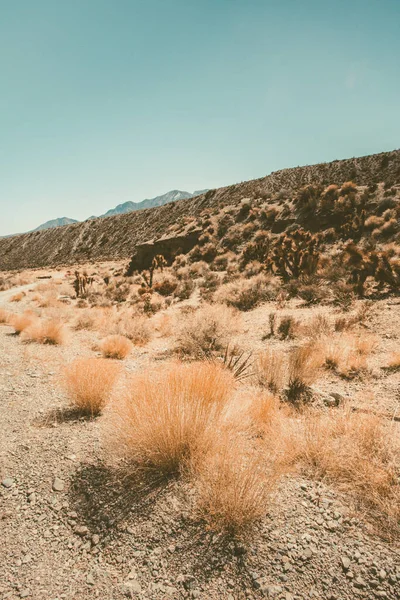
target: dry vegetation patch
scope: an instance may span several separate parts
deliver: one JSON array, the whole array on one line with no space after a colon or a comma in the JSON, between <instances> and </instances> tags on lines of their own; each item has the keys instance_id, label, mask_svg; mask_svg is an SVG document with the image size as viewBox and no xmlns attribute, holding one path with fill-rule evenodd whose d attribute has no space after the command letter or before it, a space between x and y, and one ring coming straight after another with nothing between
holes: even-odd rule
<instances>
[{"instance_id":1,"label":"dry vegetation patch","mask_svg":"<svg viewBox=\"0 0 400 600\"><path fill-rule=\"evenodd\" d=\"M206 362L187 365L173 364L157 372L148 372L133 376L124 394L113 402L108 415L109 421L108 437L111 441L111 449L122 455L131 469L143 468L152 470L161 475L177 474L188 468L196 455L205 452L213 438L219 435L220 420L232 392L234 381L230 373L218 365Z\"/></svg>"},{"instance_id":2,"label":"dry vegetation patch","mask_svg":"<svg viewBox=\"0 0 400 600\"><path fill-rule=\"evenodd\" d=\"M36 320L24 329L21 337L24 341L35 342L43 344L47 344L60 345L64 343L66 338L66 330L64 324L58 319L51 319L47 320Z\"/></svg>"},{"instance_id":3,"label":"dry vegetation patch","mask_svg":"<svg viewBox=\"0 0 400 600\"><path fill-rule=\"evenodd\" d=\"M74 407L84 414L88 414L92 416L100 414L105 405L109 401L112 390L120 373L120 369L118 365L105 359L97 358L85 358L81 359L77 359L65 368L63 382L72 405Z\"/></svg>"},{"instance_id":4,"label":"dry vegetation patch","mask_svg":"<svg viewBox=\"0 0 400 600\"><path fill-rule=\"evenodd\" d=\"M126 337L119 335L111 335L101 341L99 346L102 353L104 357L109 358L113 358L122 360L128 356L132 348L132 344Z\"/></svg>"},{"instance_id":5,"label":"dry vegetation patch","mask_svg":"<svg viewBox=\"0 0 400 600\"><path fill-rule=\"evenodd\" d=\"M194 312L183 316L177 324L177 331L175 336L176 342L176 349L180 354L195 358L202 358L211 356L217 352L221 352L228 344L232 335L238 332L240 325L239 315L234 309L221 305L205 305Z\"/></svg>"}]
</instances>

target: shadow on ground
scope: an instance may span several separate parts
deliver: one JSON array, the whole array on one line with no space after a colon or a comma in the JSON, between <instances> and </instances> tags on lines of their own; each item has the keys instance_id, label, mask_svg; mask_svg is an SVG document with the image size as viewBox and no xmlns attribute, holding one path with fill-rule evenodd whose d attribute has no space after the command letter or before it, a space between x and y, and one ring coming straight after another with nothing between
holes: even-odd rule
<instances>
[{"instance_id":1,"label":"shadow on ground","mask_svg":"<svg viewBox=\"0 0 400 600\"><path fill-rule=\"evenodd\" d=\"M38 427L52 427L59 424L65 423L82 422L94 420L97 417L83 412L75 408L71 407L65 407L63 408L56 408L51 410L44 415L41 416L34 421L34 425Z\"/></svg>"}]
</instances>

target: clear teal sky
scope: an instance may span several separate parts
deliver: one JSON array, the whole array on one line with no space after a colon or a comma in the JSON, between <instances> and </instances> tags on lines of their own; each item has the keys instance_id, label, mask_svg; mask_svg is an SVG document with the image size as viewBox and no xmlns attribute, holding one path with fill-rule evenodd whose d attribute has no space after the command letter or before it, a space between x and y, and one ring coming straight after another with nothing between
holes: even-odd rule
<instances>
[{"instance_id":1,"label":"clear teal sky","mask_svg":"<svg viewBox=\"0 0 400 600\"><path fill-rule=\"evenodd\" d=\"M0 0L0 235L27 230L51 218L63 216L82 219L129 200L138 201L176 188L187 190L219 186L257 177L281 168L389 150L400 146L400 0Z\"/></svg>"}]
</instances>

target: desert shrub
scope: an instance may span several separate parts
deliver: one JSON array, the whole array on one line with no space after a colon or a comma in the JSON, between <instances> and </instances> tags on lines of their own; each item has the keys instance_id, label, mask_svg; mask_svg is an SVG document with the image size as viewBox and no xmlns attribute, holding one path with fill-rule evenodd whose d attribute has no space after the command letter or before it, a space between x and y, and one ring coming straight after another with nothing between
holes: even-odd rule
<instances>
[{"instance_id":1,"label":"desert shrub","mask_svg":"<svg viewBox=\"0 0 400 600\"><path fill-rule=\"evenodd\" d=\"M8 322L10 315L6 310L2 309L0 309L0 324L4 324L8 323Z\"/></svg>"},{"instance_id":2,"label":"desert shrub","mask_svg":"<svg viewBox=\"0 0 400 600\"><path fill-rule=\"evenodd\" d=\"M129 339L123 336L119 335L112 335L107 337L101 341L99 346L102 353L105 358L124 359L131 352L132 345Z\"/></svg>"},{"instance_id":3,"label":"desert shrub","mask_svg":"<svg viewBox=\"0 0 400 600\"><path fill-rule=\"evenodd\" d=\"M320 364L320 360L316 355L315 350L312 345L308 344L293 349L289 355L288 376L288 386L286 392L286 397L289 402L295 405L305 402L311 397L310 387L317 377L317 371Z\"/></svg>"},{"instance_id":4,"label":"desert shrub","mask_svg":"<svg viewBox=\"0 0 400 600\"><path fill-rule=\"evenodd\" d=\"M328 289L319 283L312 283L308 284L301 284L298 289L298 295L305 303L307 305L317 304L322 302L328 298L329 294Z\"/></svg>"},{"instance_id":5,"label":"desert shrub","mask_svg":"<svg viewBox=\"0 0 400 600\"><path fill-rule=\"evenodd\" d=\"M281 234L274 243L267 266L285 281L298 278L302 275L313 275L316 271L318 267L320 257L320 253L318 249L319 243L319 237L303 230L301 228L287 233Z\"/></svg>"},{"instance_id":6,"label":"desert shrub","mask_svg":"<svg viewBox=\"0 0 400 600\"><path fill-rule=\"evenodd\" d=\"M356 298L356 296L353 285L346 283L342 281L336 281L331 287L331 291L333 298L333 304L341 308L341 310L346 311L350 310Z\"/></svg>"},{"instance_id":7,"label":"desert shrub","mask_svg":"<svg viewBox=\"0 0 400 600\"><path fill-rule=\"evenodd\" d=\"M10 302L12 302L16 303L21 301L26 295L26 293L24 292L18 292L18 293L14 295L10 298Z\"/></svg>"},{"instance_id":8,"label":"desert shrub","mask_svg":"<svg viewBox=\"0 0 400 600\"><path fill-rule=\"evenodd\" d=\"M189 254L191 262L203 261L207 263L211 263L217 255L218 251L215 242L209 242L202 246L198 245L193 248Z\"/></svg>"},{"instance_id":9,"label":"desert shrub","mask_svg":"<svg viewBox=\"0 0 400 600\"><path fill-rule=\"evenodd\" d=\"M242 279L222 285L214 295L214 300L234 307L244 311L250 310L261 303L275 298L277 294L277 289L276 282L272 279L263 275L258 275L246 280Z\"/></svg>"},{"instance_id":10,"label":"desert shrub","mask_svg":"<svg viewBox=\"0 0 400 600\"><path fill-rule=\"evenodd\" d=\"M278 350L268 349L259 354L255 365L256 377L258 384L270 390L271 392L276 393L283 388L286 372L286 363L284 354Z\"/></svg>"},{"instance_id":11,"label":"desert shrub","mask_svg":"<svg viewBox=\"0 0 400 600\"><path fill-rule=\"evenodd\" d=\"M269 253L271 244L269 236L267 232L259 232L255 237L253 241L249 242L245 247L242 253L241 258L241 263L242 267L253 261L257 261L263 263L267 260Z\"/></svg>"},{"instance_id":12,"label":"desert shrub","mask_svg":"<svg viewBox=\"0 0 400 600\"><path fill-rule=\"evenodd\" d=\"M66 335L66 332L64 324L60 319L49 319L47 320L36 320L23 330L21 338L25 341L34 342L45 344L60 345L64 343Z\"/></svg>"},{"instance_id":13,"label":"desert shrub","mask_svg":"<svg viewBox=\"0 0 400 600\"><path fill-rule=\"evenodd\" d=\"M105 359L97 358L84 358L77 359L67 366L64 372L64 385L72 405L81 412L92 416L100 414L109 399L113 387L120 372L119 366Z\"/></svg>"},{"instance_id":14,"label":"desert shrub","mask_svg":"<svg viewBox=\"0 0 400 600\"><path fill-rule=\"evenodd\" d=\"M189 299L195 288L195 285L192 279L182 279L178 284L173 294L175 298L182 300Z\"/></svg>"},{"instance_id":15,"label":"desert shrub","mask_svg":"<svg viewBox=\"0 0 400 600\"><path fill-rule=\"evenodd\" d=\"M301 458L309 470L316 476L332 482L345 491L352 493L360 505L368 510L370 515L377 519L391 531L399 532L400 506L400 484L398 475L400 442L398 430L391 426L390 422L375 415L353 413L347 406L334 414L330 413L308 416L304 421L304 430L300 432L299 446L301 450Z\"/></svg>"},{"instance_id":16,"label":"desert shrub","mask_svg":"<svg viewBox=\"0 0 400 600\"><path fill-rule=\"evenodd\" d=\"M130 284L126 282L123 279L119 280L115 279L105 288L105 295L109 300L113 302L120 303L125 302L128 298L131 292Z\"/></svg>"},{"instance_id":17,"label":"desert shrub","mask_svg":"<svg viewBox=\"0 0 400 600\"><path fill-rule=\"evenodd\" d=\"M384 218L374 215L372 215L366 219L364 225L364 227L368 230L373 230L378 228L382 226L384 222Z\"/></svg>"},{"instance_id":18,"label":"desert shrub","mask_svg":"<svg viewBox=\"0 0 400 600\"><path fill-rule=\"evenodd\" d=\"M98 322L98 313L97 313L90 309L86 309L79 312L75 320L73 325L74 329L78 330L93 330L97 328Z\"/></svg>"},{"instance_id":19,"label":"desert shrub","mask_svg":"<svg viewBox=\"0 0 400 600\"><path fill-rule=\"evenodd\" d=\"M148 343L152 336L152 328L148 317L140 315L132 315L128 313L123 313L118 316L116 322L112 328L112 332L117 335L123 336L131 341L134 345L144 345Z\"/></svg>"},{"instance_id":20,"label":"desert shrub","mask_svg":"<svg viewBox=\"0 0 400 600\"><path fill-rule=\"evenodd\" d=\"M193 313L187 315L177 323L177 329L175 338L177 351L184 355L200 358L210 356L226 347L232 334L238 330L238 317L233 309L219 305L205 305Z\"/></svg>"},{"instance_id":21,"label":"desert shrub","mask_svg":"<svg viewBox=\"0 0 400 600\"><path fill-rule=\"evenodd\" d=\"M188 273L185 275L191 277L195 279L202 277L204 277L210 270L210 268L208 264L204 261L197 261L189 265Z\"/></svg>"},{"instance_id":22,"label":"desert shrub","mask_svg":"<svg viewBox=\"0 0 400 600\"><path fill-rule=\"evenodd\" d=\"M231 215L229 214L225 214L218 220L217 229L218 237L220 238L224 236L230 228L234 226L235 225L235 221Z\"/></svg>"},{"instance_id":23,"label":"desert shrub","mask_svg":"<svg viewBox=\"0 0 400 600\"><path fill-rule=\"evenodd\" d=\"M211 300L215 291L221 284L221 279L220 275L216 273L211 271L207 271L203 277L199 281L198 285L200 293L201 298L208 301Z\"/></svg>"},{"instance_id":24,"label":"desert shrub","mask_svg":"<svg viewBox=\"0 0 400 600\"><path fill-rule=\"evenodd\" d=\"M227 252L216 257L213 262L213 268L217 271L222 271L226 270L228 266L230 261L236 256L232 253Z\"/></svg>"},{"instance_id":25,"label":"desert shrub","mask_svg":"<svg viewBox=\"0 0 400 600\"><path fill-rule=\"evenodd\" d=\"M346 182L341 186L340 193L343 196L351 195L352 194L356 194L358 190L357 185L351 181L347 181L349 182Z\"/></svg>"},{"instance_id":26,"label":"desert shrub","mask_svg":"<svg viewBox=\"0 0 400 600\"><path fill-rule=\"evenodd\" d=\"M285 340L294 338L298 329L298 322L293 316L287 315L281 317L278 327L277 331L280 337Z\"/></svg>"},{"instance_id":27,"label":"desert shrub","mask_svg":"<svg viewBox=\"0 0 400 600\"><path fill-rule=\"evenodd\" d=\"M134 469L139 468L153 471L163 476L177 475L191 467L191 463L206 451L214 437L218 435L220 420L229 399L233 386L233 377L228 371L213 363L203 362L189 365L174 364L158 372L147 372L133 376L125 391L111 407L109 417L111 442L114 449L127 465Z\"/></svg>"},{"instance_id":28,"label":"desert shrub","mask_svg":"<svg viewBox=\"0 0 400 600\"><path fill-rule=\"evenodd\" d=\"M247 440L237 436L232 437L229 432L215 440L213 446L203 459L197 470L196 486L197 494L197 509L200 515L206 522L209 529L234 537L242 536L250 531L261 518L266 514L269 504L268 500L276 477L275 472L267 471L265 458L259 448L252 446Z\"/></svg>"},{"instance_id":29,"label":"desert shrub","mask_svg":"<svg viewBox=\"0 0 400 600\"><path fill-rule=\"evenodd\" d=\"M19 334L27 328L33 324L36 318L35 315L27 311L20 315L10 315L9 319L9 323L14 329L16 334Z\"/></svg>"},{"instance_id":30,"label":"desert shrub","mask_svg":"<svg viewBox=\"0 0 400 600\"><path fill-rule=\"evenodd\" d=\"M153 284L153 289L158 293L163 296L168 296L172 295L175 291L178 285L178 280L174 277L165 275L162 277Z\"/></svg>"},{"instance_id":31,"label":"desert shrub","mask_svg":"<svg viewBox=\"0 0 400 600\"><path fill-rule=\"evenodd\" d=\"M315 339L331 335L332 331L332 327L330 321L327 316L321 313L318 313L309 320L303 327L305 334L309 337Z\"/></svg>"}]
</instances>

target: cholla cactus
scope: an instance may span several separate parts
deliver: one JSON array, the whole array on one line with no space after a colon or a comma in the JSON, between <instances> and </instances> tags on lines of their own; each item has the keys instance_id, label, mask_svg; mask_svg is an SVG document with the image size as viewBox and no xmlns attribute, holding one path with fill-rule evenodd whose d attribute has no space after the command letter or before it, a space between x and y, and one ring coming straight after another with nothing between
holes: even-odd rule
<instances>
[{"instance_id":1,"label":"cholla cactus","mask_svg":"<svg viewBox=\"0 0 400 600\"><path fill-rule=\"evenodd\" d=\"M318 249L319 237L301 229L298 229L292 232L283 234L276 241L271 255L267 265L269 269L282 277L284 282L302 275L310 275L316 272L319 263L320 253Z\"/></svg>"},{"instance_id":2,"label":"cholla cactus","mask_svg":"<svg viewBox=\"0 0 400 600\"><path fill-rule=\"evenodd\" d=\"M349 268L350 272L349 281L355 285L359 296L363 297L365 283L368 277L373 277L378 284L378 289L381 290L387 285L392 291L398 290L400 286L400 280L397 265L389 259L387 252L377 252L373 251L367 252L361 250L353 243L349 243L344 250L343 261L345 266Z\"/></svg>"}]
</instances>

